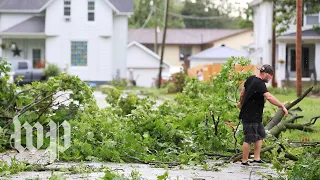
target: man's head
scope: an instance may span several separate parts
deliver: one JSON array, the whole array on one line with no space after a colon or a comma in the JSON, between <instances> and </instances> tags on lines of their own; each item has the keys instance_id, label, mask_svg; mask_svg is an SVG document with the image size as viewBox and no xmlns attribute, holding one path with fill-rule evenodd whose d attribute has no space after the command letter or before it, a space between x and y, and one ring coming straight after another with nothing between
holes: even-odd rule
<instances>
[{"instance_id":1,"label":"man's head","mask_svg":"<svg viewBox=\"0 0 320 180\"><path fill-rule=\"evenodd\" d=\"M273 78L274 70L275 69L271 68L273 67L267 64L264 65L259 68L260 72L260 76L263 81L267 83Z\"/></svg>"}]
</instances>

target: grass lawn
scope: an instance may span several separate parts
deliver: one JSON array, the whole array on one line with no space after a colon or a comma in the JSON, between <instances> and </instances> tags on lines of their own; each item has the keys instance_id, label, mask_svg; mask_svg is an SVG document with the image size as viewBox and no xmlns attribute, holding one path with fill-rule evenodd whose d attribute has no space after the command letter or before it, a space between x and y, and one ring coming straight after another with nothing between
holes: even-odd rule
<instances>
[{"instance_id":1,"label":"grass lawn","mask_svg":"<svg viewBox=\"0 0 320 180\"><path fill-rule=\"evenodd\" d=\"M135 87L129 87L125 89L128 90L135 90L140 91L141 94L149 96L154 97L157 99L167 100L174 99L174 98L177 94L178 93L167 94L167 88L160 88L160 89L153 87L155 88L151 88Z\"/></svg>"},{"instance_id":2,"label":"grass lawn","mask_svg":"<svg viewBox=\"0 0 320 180\"><path fill-rule=\"evenodd\" d=\"M320 116L320 97L316 98L306 97L299 103L295 106L293 108L299 107L304 111L300 112L295 112L296 114L304 116L302 119L297 119L297 123L301 124L309 122L311 118L316 116ZM301 141L303 137L310 139L310 141L320 141L320 135L319 137L320 129L320 119L318 119L318 121L314 124L316 125L310 126L316 131L312 132L305 132L297 130L288 130L284 133L281 135L285 138L287 138L293 141ZM294 101L294 100L298 98L296 97L296 93L289 93L288 95L276 94L274 94L275 97L279 99L281 103ZM268 101L265 106L272 106Z\"/></svg>"}]
</instances>

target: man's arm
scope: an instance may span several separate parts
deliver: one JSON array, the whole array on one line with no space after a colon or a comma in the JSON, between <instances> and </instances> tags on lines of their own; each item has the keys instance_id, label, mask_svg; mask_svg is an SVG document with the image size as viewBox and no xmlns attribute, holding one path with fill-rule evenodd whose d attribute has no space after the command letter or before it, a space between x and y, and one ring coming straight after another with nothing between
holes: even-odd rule
<instances>
[{"instance_id":1,"label":"man's arm","mask_svg":"<svg viewBox=\"0 0 320 180\"><path fill-rule=\"evenodd\" d=\"M272 93L267 92L265 94L264 92L264 97L272 104L278 106L280 109L281 107L285 115L288 115L288 112L285 106L276 98L271 94Z\"/></svg>"},{"instance_id":2,"label":"man's arm","mask_svg":"<svg viewBox=\"0 0 320 180\"><path fill-rule=\"evenodd\" d=\"M241 109L243 104L243 100L245 92L245 88L243 86L240 96L240 103L237 105L239 109Z\"/></svg>"}]
</instances>

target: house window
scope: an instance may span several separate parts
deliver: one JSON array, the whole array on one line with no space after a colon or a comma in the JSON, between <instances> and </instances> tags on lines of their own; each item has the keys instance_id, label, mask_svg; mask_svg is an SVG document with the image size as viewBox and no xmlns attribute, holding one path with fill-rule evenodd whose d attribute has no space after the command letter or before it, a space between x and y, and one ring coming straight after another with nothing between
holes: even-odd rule
<instances>
[{"instance_id":1,"label":"house window","mask_svg":"<svg viewBox=\"0 0 320 180\"><path fill-rule=\"evenodd\" d=\"M95 2L93 1L88 1L88 21L94 21L95 17L95 11L94 13L95 9Z\"/></svg>"},{"instance_id":2,"label":"house window","mask_svg":"<svg viewBox=\"0 0 320 180\"><path fill-rule=\"evenodd\" d=\"M68 16L68 18L71 14L71 0L64 0L64 16Z\"/></svg>"},{"instance_id":3,"label":"house window","mask_svg":"<svg viewBox=\"0 0 320 180\"><path fill-rule=\"evenodd\" d=\"M192 53L192 47L190 46L180 46L179 49L179 56L180 60L187 60L187 56L188 58Z\"/></svg>"},{"instance_id":4,"label":"house window","mask_svg":"<svg viewBox=\"0 0 320 180\"><path fill-rule=\"evenodd\" d=\"M75 42L71 42L71 66L87 66L87 42L85 41L73 41Z\"/></svg>"},{"instance_id":5,"label":"house window","mask_svg":"<svg viewBox=\"0 0 320 180\"><path fill-rule=\"evenodd\" d=\"M310 14L306 15L306 24L308 25L312 25L319 24L319 12L318 12L314 14ZM309 11L311 11L313 7L309 4L306 5L306 10Z\"/></svg>"}]
</instances>

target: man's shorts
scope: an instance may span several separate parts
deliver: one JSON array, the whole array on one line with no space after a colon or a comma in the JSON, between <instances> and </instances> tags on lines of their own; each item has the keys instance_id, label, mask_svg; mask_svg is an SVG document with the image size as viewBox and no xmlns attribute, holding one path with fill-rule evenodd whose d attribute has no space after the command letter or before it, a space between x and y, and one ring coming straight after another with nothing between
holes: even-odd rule
<instances>
[{"instance_id":1,"label":"man's shorts","mask_svg":"<svg viewBox=\"0 0 320 180\"><path fill-rule=\"evenodd\" d=\"M264 139L266 137L266 133L263 125L262 122L258 123L253 123L243 122L244 141L244 142L249 143L255 143L256 141Z\"/></svg>"}]
</instances>

